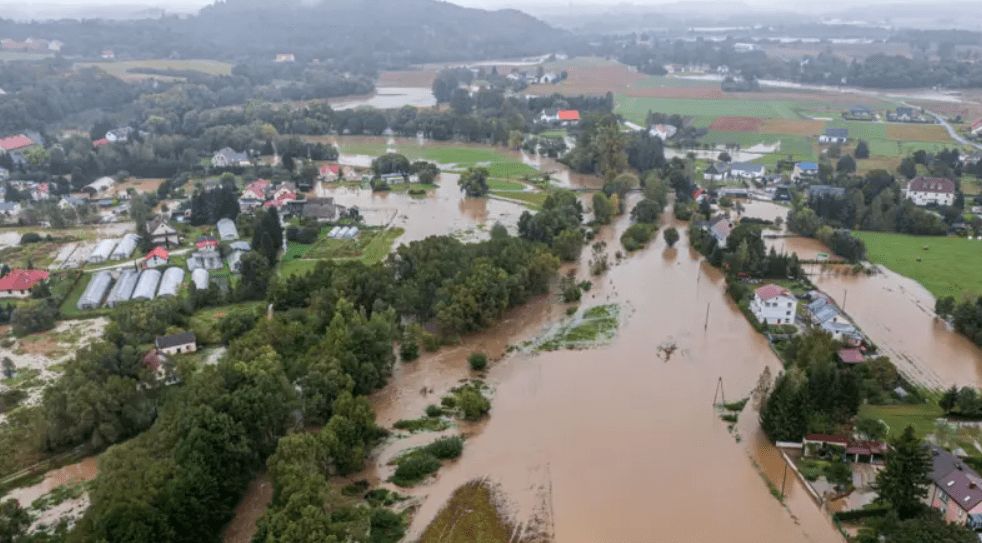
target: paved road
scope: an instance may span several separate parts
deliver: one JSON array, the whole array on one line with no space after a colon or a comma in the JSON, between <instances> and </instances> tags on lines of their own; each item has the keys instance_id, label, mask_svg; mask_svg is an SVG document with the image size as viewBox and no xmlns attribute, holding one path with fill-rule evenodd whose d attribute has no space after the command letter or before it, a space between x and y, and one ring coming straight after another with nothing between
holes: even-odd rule
<instances>
[{"instance_id":1,"label":"paved road","mask_svg":"<svg viewBox=\"0 0 982 543\"><path fill-rule=\"evenodd\" d=\"M982 151L982 144L975 143L968 140L959 134L957 132L942 116L934 112L924 109L924 112L936 118L939 123L945 127L951 137L961 144L971 146ZM909 104L903 103L908 106L913 107Z\"/></svg>"}]
</instances>

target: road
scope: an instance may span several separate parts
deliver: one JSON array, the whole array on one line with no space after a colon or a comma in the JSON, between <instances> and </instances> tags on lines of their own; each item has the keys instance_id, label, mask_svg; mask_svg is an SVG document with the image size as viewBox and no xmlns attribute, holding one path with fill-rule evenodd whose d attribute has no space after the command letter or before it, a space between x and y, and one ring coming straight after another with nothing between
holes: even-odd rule
<instances>
[{"instance_id":1,"label":"road","mask_svg":"<svg viewBox=\"0 0 982 543\"><path fill-rule=\"evenodd\" d=\"M956 130L940 115L924 108L924 112L934 117L938 122L944 126L952 138L961 144L971 146L982 151L982 144L978 144L970 141L956 132ZM906 106L914 107L909 104L904 103Z\"/></svg>"}]
</instances>

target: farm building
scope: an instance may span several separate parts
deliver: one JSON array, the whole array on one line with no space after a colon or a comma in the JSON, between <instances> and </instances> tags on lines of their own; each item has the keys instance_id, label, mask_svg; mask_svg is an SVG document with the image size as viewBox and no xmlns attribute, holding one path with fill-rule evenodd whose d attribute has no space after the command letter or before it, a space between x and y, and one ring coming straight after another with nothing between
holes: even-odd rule
<instances>
[{"instance_id":1,"label":"farm building","mask_svg":"<svg viewBox=\"0 0 982 543\"><path fill-rule=\"evenodd\" d=\"M80 310L95 309L101 306L112 281L112 277L108 271L101 271L92 276L85 290L77 303L77 308Z\"/></svg>"},{"instance_id":2,"label":"farm building","mask_svg":"<svg viewBox=\"0 0 982 543\"><path fill-rule=\"evenodd\" d=\"M155 269L149 269L142 272L134 289L131 299L136 300L149 300L154 298L162 275L160 271Z\"/></svg>"},{"instance_id":3,"label":"farm building","mask_svg":"<svg viewBox=\"0 0 982 543\"><path fill-rule=\"evenodd\" d=\"M187 261L187 265L188 269L193 271L199 269L210 270L221 269L223 266L220 254L217 248L211 247L191 253Z\"/></svg>"},{"instance_id":4,"label":"farm building","mask_svg":"<svg viewBox=\"0 0 982 543\"><path fill-rule=\"evenodd\" d=\"M169 252L161 246L157 246L146 255L145 262L146 268L152 268L165 265L169 262Z\"/></svg>"},{"instance_id":5,"label":"farm building","mask_svg":"<svg viewBox=\"0 0 982 543\"><path fill-rule=\"evenodd\" d=\"M128 301L132 295L139 279L139 271L127 269L122 272L110 292L105 304L111 308L121 303Z\"/></svg>"},{"instance_id":6,"label":"farm building","mask_svg":"<svg viewBox=\"0 0 982 543\"><path fill-rule=\"evenodd\" d=\"M204 290L208 289L209 285L209 274L207 270L199 268L194 270L191 275L192 280L197 290Z\"/></svg>"},{"instance_id":7,"label":"farm building","mask_svg":"<svg viewBox=\"0 0 982 543\"><path fill-rule=\"evenodd\" d=\"M112 260L118 260L130 257L134 250L135 250L140 238L135 234L130 233L125 235L116 247L112 252L111 257Z\"/></svg>"},{"instance_id":8,"label":"farm building","mask_svg":"<svg viewBox=\"0 0 982 543\"><path fill-rule=\"evenodd\" d=\"M233 241L239 238L235 223L230 219L224 218L220 220L216 224L221 241Z\"/></svg>"},{"instance_id":9,"label":"farm building","mask_svg":"<svg viewBox=\"0 0 982 543\"><path fill-rule=\"evenodd\" d=\"M109 259L118 242L116 239L107 239L100 241L90 254L86 261L90 264L94 264L104 262Z\"/></svg>"},{"instance_id":10,"label":"farm building","mask_svg":"<svg viewBox=\"0 0 982 543\"><path fill-rule=\"evenodd\" d=\"M171 267L165 271L160 282L159 289L157 293L157 297L171 297L176 296L184 279L185 273L183 269L176 267Z\"/></svg>"},{"instance_id":11,"label":"farm building","mask_svg":"<svg viewBox=\"0 0 982 543\"><path fill-rule=\"evenodd\" d=\"M98 194L106 191L115 185L115 180L110 177L102 177L83 187L82 191L87 193L90 198L94 197Z\"/></svg>"}]
</instances>

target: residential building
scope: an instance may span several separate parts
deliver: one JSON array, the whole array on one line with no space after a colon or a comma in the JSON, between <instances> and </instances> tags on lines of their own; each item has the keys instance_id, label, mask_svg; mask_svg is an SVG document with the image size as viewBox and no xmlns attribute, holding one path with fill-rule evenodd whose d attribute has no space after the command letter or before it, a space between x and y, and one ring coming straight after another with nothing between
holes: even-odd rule
<instances>
[{"instance_id":1,"label":"residential building","mask_svg":"<svg viewBox=\"0 0 982 543\"><path fill-rule=\"evenodd\" d=\"M949 179L943 178L933 178L919 177L910 181L905 192L907 198L911 200L914 204L919 206L931 204L944 205L950 206L954 203L955 195L955 183Z\"/></svg>"},{"instance_id":2,"label":"residential building","mask_svg":"<svg viewBox=\"0 0 982 543\"><path fill-rule=\"evenodd\" d=\"M161 266L167 265L169 261L169 252L162 246L157 246L149 252L145 258L145 268L155 268Z\"/></svg>"},{"instance_id":3,"label":"residential building","mask_svg":"<svg viewBox=\"0 0 982 543\"><path fill-rule=\"evenodd\" d=\"M560 122L563 126L574 125L580 121L580 115L578 110L559 110L557 114Z\"/></svg>"},{"instance_id":4,"label":"residential building","mask_svg":"<svg viewBox=\"0 0 982 543\"><path fill-rule=\"evenodd\" d=\"M844 364L853 365L863 363L866 361L865 357L860 349L841 349L837 352L837 356L840 362Z\"/></svg>"},{"instance_id":5,"label":"residential building","mask_svg":"<svg viewBox=\"0 0 982 543\"><path fill-rule=\"evenodd\" d=\"M765 165L752 163L740 162L735 162L730 165L730 177L742 179L753 179L762 178L765 174L766 169Z\"/></svg>"},{"instance_id":6,"label":"residential building","mask_svg":"<svg viewBox=\"0 0 982 543\"><path fill-rule=\"evenodd\" d=\"M933 484L925 501L931 507L940 511L943 518L950 523L966 524L975 529L982 526L982 477L962 460L950 452L935 445L929 445L932 457L932 469L929 476Z\"/></svg>"},{"instance_id":7,"label":"residential building","mask_svg":"<svg viewBox=\"0 0 982 543\"><path fill-rule=\"evenodd\" d=\"M15 298L25 298L29 296L32 288L41 281L49 279L49 272L41 270L35 270L13 269L7 275L0 278L0 297Z\"/></svg>"},{"instance_id":8,"label":"residential building","mask_svg":"<svg viewBox=\"0 0 982 543\"><path fill-rule=\"evenodd\" d=\"M826 128L821 136L819 136L819 142L821 143L840 144L848 142L848 129L844 128Z\"/></svg>"},{"instance_id":9,"label":"residential building","mask_svg":"<svg viewBox=\"0 0 982 543\"><path fill-rule=\"evenodd\" d=\"M561 80L561 76L553 72L544 73L544 74L538 78L538 83L543 84L553 84L557 83Z\"/></svg>"},{"instance_id":10,"label":"residential building","mask_svg":"<svg viewBox=\"0 0 982 543\"><path fill-rule=\"evenodd\" d=\"M817 163L813 162L802 162L796 164L792 173L792 178L799 181L817 178L819 173L819 167Z\"/></svg>"},{"instance_id":11,"label":"residential building","mask_svg":"<svg viewBox=\"0 0 982 543\"><path fill-rule=\"evenodd\" d=\"M716 162L705 169L703 174L704 180L719 181L725 180L729 172L729 165L724 162Z\"/></svg>"},{"instance_id":12,"label":"residential building","mask_svg":"<svg viewBox=\"0 0 982 543\"><path fill-rule=\"evenodd\" d=\"M320 167L320 177L322 181L330 182L337 181L340 176L340 166L336 164L326 165Z\"/></svg>"},{"instance_id":13,"label":"residential building","mask_svg":"<svg viewBox=\"0 0 982 543\"><path fill-rule=\"evenodd\" d=\"M252 165L246 152L239 153L228 147L226 147L217 152L212 158L211 162L213 167L230 167L247 166Z\"/></svg>"},{"instance_id":14,"label":"residential building","mask_svg":"<svg viewBox=\"0 0 982 543\"><path fill-rule=\"evenodd\" d=\"M658 137L664 141L673 137L677 132L677 127L671 125L660 124L652 126L649 130L649 134L654 137Z\"/></svg>"},{"instance_id":15,"label":"residential building","mask_svg":"<svg viewBox=\"0 0 982 543\"><path fill-rule=\"evenodd\" d=\"M196 338L193 332L189 331L185 331L180 333L161 337L156 339L156 348L161 352L165 354L173 354L190 353L196 351Z\"/></svg>"},{"instance_id":16,"label":"residential building","mask_svg":"<svg viewBox=\"0 0 982 543\"><path fill-rule=\"evenodd\" d=\"M873 110L866 106L860 105L850 107L849 112L849 117L873 118Z\"/></svg>"},{"instance_id":17,"label":"residential building","mask_svg":"<svg viewBox=\"0 0 982 543\"><path fill-rule=\"evenodd\" d=\"M122 128L114 129L107 132L104 137L109 143L123 142L127 142L134 131L132 127L124 127Z\"/></svg>"},{"instance_id":18,"label":"residential building","mask_svg":"<svg viewBox=\"0 0 982 543\"><path fill-rule=\"evenodd\" d=\"M157 245L162 245L166 247L176 246L180 244L180 237L177 231L169 223L166 218L162 216L158 216L147 223L147 232L149 233L151 243Z\"/></svg>"},{"instance_id":19,"label":"residential building","mask_svg":"<svg viewBox=\"0 0 982 543\"><path fill-rule=\"evenodd\" d=\"M779 325L794 324L797 307L797 300L791 292L777 285L769 284L759 288L754 292L754 296L750 303L750 309L759 322L768 325Z\"/></svg>"},{"instance_id":20,"label":"residential building","mask_svg":"<svg viewBox=\"0 0 982 543\"><path fill-rule=\"evenodd\" d=\"M21 209L21 205L17 202L12 202L0 201L0 216L9 217L15 217L19 213Z\"/></svg>"},{"instance_id":21,"label":"residential building","mask_svg":"<svg viewBox=\"0 0 982 543\"><path fill-rule=\"evenodd\" d=\"M729 235L735 225L728 215L719 215L705 224L705 227L716 240L719 245L725 245Z\"/></svg>"},{"instance_id":22,"label":"residential building","mask_svg":"<svg viewBox=\"0 0 982 543\"><path fill-rule=\"evenodd\" d=\"M102 59L107 60L113 60L115 59L115 55L113 50L107 49L102 52L101 57Z\"/></svg>"},{"instance_id":23,"label":"residential building","mask_svg":"<svg viewBox=\"0 0 982 543\"><path fill-rule=\"evenodd\" d=\"M295 62L295 54L277 54L275 58L274 62L281 63L285 63L289 62L290 63Z\"/></svg>"},{"instance_id":24,"label":"residential building","mask_svg":"<svg viewBox=\"0 0 982 543\"><path fill-rule=\"evenodd\" d=\"M25 135L21 134L4 138L0 138L0 153L11 153L16 152L21 153L35 146L36 144L33 140Z\"/></svg>"},{"instance_id":25,"label":"residential building","mask_svg":"<svg viewBox=\"0 0 982 543\"><path fill-rule=\"evenodd\" d=\"M256 179L255 181L246 187L240 195L240 199L253 200L258 200L260 203L265 201L267 191L271 185L271 183L263 179Z\"/></svg>"},{"instance_id":26,"label":"residential building","mask_svg":"<svg viewBox=\"0 0 982 543\"><path fill-rule=\"evenodd\" d=\"M847 322L836 322L831 320L821 324L820 328L830 334L835 341L842 341L850 343L856 343L861 339L856 328L851 324Z\"/></svg>"}]
</instances>

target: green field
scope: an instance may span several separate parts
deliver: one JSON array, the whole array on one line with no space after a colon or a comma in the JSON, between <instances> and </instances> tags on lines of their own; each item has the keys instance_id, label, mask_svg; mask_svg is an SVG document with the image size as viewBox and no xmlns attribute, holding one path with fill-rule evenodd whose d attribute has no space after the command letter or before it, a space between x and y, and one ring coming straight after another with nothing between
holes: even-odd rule
<instances>
[{"instance_id":1,"label":"green field","mask_svg":"<svg viewBox=\"0 0 982 543\"><path fill-rule=\"evenodd\" d=\"M616 99L618 105L616 111L627 119L637 123L644 123L649 111L670 114L690 115L702 118L712 118L720 116L738 116L768 118L799 119L795 110L798 103L790 101L761 101L737 99L700 99L678 98L634 97L619 95Z\"/></svg>"},{"instance_id":2,"label":"green field","mask_svg":"<svg viewBox=\"0 0 982 543\"><path fill-rule=\"evenodd\" d=\"M866 243L868 258L871 262L882 264L894 271L917 281L936 297L950 295L960 299L963 293L982 294L982 250L982 241L943 237L919 237L888 233L854 232Z\"/></svg>"},{"instance_id":3,"label":"green field","mask_svg":"<svg viewBox=\"0 0 982 543\"><path fill-rule=\"evenodd\" d=\"M488 181L489 190L494 191L521 191L525 189L525 185L519 182L500 179L492 179Z\"/></svg>"},{"instance_id":4,"label":"green field","mask_svg":"<svg viewBox=\"0 0 982 543\"><path fill-rule=\"evenodd\" d=\"M354 240L339 240L324 238L318 240L315 244L307 245L293 243L285 254L280 267L280 276L300 275L312 271L320 260L338 259L343 260L358 260L367 265L378 263L385 259L391 251L396 240L406 232L403 228L392 228L380 231L376 228L371 230L367 229ZM322 230L322 236L331 230L330 226Z\"/></svg>"},{"instance_id":5,"label":"green field","mask_svg":"<svg viewBox=\"0 0 982 543\"><path fill-rule=\"evenodd\" d=\"M184 71L191 70L200 72L210 75L231 75L232 65L214 60L170 60L160 59L158 60L124 61L117 61L86 63L77 63L76 67L97 67L109 74L124 80L136 80L154 77L159 79L166 76L158 76L146 74L132 73L128 70L135 68L148 68L160 70L167 70Z\"/></svg>"},{"instance_id":6,"label":"green field","mask_svg":"<svg viewBox=\"0 0 982 543\"><path fill-rule=\"evenodd\" d=\"M943 410L934 403L925 404L893 405L864 405L860 407L859 416L863 418L871 418L881 420L890 427L889 437L895 437L901 434L907 426L913 426L918 436L922 437L935 431L935 420L943 415Z\"/></svg>"},{"instance_id":7,"label":"green field","mask_svg":"<svg viewBox=\"0 0 982 543\"><path fill-rule=\"evenodd\" d=\"M540 209L549 195L547 192L512 191L495 191L490 194L490 197L515 201L519 201L525 203L527 207L534 209Z\"/></svg>"}]
</instances>

